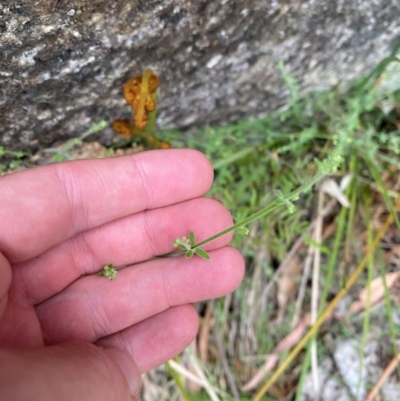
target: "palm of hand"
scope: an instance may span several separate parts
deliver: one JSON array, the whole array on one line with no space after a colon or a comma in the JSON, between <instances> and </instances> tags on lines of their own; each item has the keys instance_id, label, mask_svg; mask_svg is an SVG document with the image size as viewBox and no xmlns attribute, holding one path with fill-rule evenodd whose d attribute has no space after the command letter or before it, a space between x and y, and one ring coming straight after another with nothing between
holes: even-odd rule
<instances>
[{"instance_id":1,"label":"palm of hand","mask_svg":"<svg viewBox=\"0 0 400 401\"><path fill-rule=\"evenodd\" d=\"M73 162L25 172L0 178L0 218L5 228L0 236L0 272L3 278L0 284L0 347L33 348L75 340L119 348L128 353L136 362L141 372L147 371L180 352L195 336L197 329L197 316L190 303L204 299L220 296L234 289L239 283L243 273L243 264L240 256L233 248L224 247L231 238L222 238L210 244L211 262L195 257L189 260L180 257L142 262L153 256L169 252L174 238L181 237L193 229L199 238L204 238L232 223L229 213L217 202L199 197L206 192L212 182L212 172L206 159L196 152L174 150L154 152L118 159ZM121 270L113 282L94 274L104 265L111 262L117 265L139 262L134 266Z\"/></svg>"}]
</instances>

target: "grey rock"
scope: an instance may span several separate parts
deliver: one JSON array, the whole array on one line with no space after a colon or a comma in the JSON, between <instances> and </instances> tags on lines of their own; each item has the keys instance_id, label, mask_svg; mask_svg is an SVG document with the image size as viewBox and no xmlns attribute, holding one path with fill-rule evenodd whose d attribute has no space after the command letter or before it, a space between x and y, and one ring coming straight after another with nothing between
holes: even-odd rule
<instances>
[{"instance_id":1,"label":"grey rock","mask_svg":"<svg viewBox=\"0 0 400 401\"><path fill-rule=\"evenodd\" d=\"M320 364L318 370L319 390L317 394L315 391L311 373L306 376L301 401L360 401L364 400L370 390L376 383L391 359L392 345L389 341L385 342L382 338L379 341L371 338L367 341L363 350L361 346L361 338L343 340L342 342L338 343L333 353L333 358L327 357ZM381 389L381 400L385 401L400 400L400 385L397 377L393 375L385 381ZM395 344L399 347L399 342Z\"/></svg>"},{"instance_id":2,"label":"grey rock","mask_svg":"<svg viewBox=\"0 0 400 401\"><path fill-rule=\"evenodd\" d=\"M139 74L146 68L153 68L161 79L158 123L161 128L182 128L234 121L244 117L262 116L286 104L288 92L277 66L279 60L285 63L288 72L299 82L301 93L313 90L321 90L340 82L345 82L371 70L381 59L388 55L400 36L400 3L396 0L289 0L285 1L269 0L133 0L129 1L43 0L2 0L0 7L0 144L12 149L32 149L46 146L56 141L78 136L98 121L131 116L122 96L122 85L129 77ZM101 133L101 139L106 142L113 138L112 129L108 128Z\"/></svg>"},{"instance_id":3,"label":"grey rock","mask_svg":"<svg viewBox=\"0 0 400 401\"><path fill-rule=\"evenodd\" d=\"M311 374L307 375L302 391L301 401L353 401L346 387L341 382L340 378L334 376L334 364L331 359L327 358L321 364L318 368L317 376L319 381L318 390L316 390L312 379Z\"/></svg>"},{"instance_id":4,"label":"grey rock","mask_svg":"<svg viewBox=\"0 0 400 401\"><path fill-rule=\"evenodd\" d=\"M354 339L340 343L334 353L334 358L340 374L355 400L360 400L364 399L367 393L367 361L360 359L362 353L360 349L358 341ZM375 349L371 356L376 357L377 353ZM377 365L375 360L372 365L373 366ZM374 343L375 348L378 346Z\"/></svg>"}]
</instances>

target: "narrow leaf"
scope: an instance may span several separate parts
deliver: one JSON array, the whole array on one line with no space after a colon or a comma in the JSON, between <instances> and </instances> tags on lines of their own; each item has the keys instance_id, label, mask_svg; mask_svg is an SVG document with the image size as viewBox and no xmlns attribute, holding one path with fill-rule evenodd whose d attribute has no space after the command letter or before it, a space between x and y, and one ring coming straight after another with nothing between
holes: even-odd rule
<instances>
[{"instance_id":1,"label":"narrow leaf","mask_svg":"<svg viewBox=\"0 0 400 401\"><path fill-rule=\"evenodd\" d=\"M190 244L192 247L195 243L195 235L193 231L191 230L189 234Z\"/></svg>"},{"instance_id":2,"label":"narrow leaf","mask_svg":"<svg viewBox=\"0 0 400 401\"><path fill-rule=\"evenodd\" d=\"M207 260L211 259L210 258L210 255L205 251L204 250L199 248L195 248L194 251L197 255Z\"/></svg>"},{"instance_id":3,"label":"narrow leaf","mask_svg":"<svg viewBox=\"0 0 400 401\"><path fill-rule=\"evenodd\" d=\"M283 200L285 197L282 191L278 190L279 189L274 189L273 191L275 195L278 199Z\"/></svg>"},{"instance_id":4,"label":"narrow leaf","mask_svg":"<svg viewBox=\"0 0 400 401\"><path fill-rule=\"evenodd\" d=\"M176 247L181 249L185 251L191 250L189 249L188 248L188 247L181 243L176 243L175 246Z\"/></svg>"},{"instance_id":5,"label":"narrow leaf","mask_svg":"<svg viewBox=\"0 0 400 401\"><path fill-rule=\"evenodd\" d=\"M190 250L186 252L185 257L187 258L191 258L193 256L194 252L193 248L192 250L191 248Z\"/></svg>"}]
</instances>

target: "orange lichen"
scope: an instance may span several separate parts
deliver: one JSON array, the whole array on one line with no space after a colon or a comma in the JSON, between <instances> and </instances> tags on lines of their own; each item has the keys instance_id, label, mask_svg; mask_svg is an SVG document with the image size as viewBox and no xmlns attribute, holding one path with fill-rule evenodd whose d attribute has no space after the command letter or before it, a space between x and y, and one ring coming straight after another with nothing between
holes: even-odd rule
<instances>
[{"instance_id":1,"label":"orange lichen","mask_svg":"<svg viewBox=\"0 0 400 401\"><path fill-rule=\"evenodd\" d=\"M148 112L153 112L155 109L156 105L154 99L149 95L148 95L145 102L145 110Z\"/></svg>"},{"instance_id":2,"label":"orange lichen","mask_svg":"<svg viewBox=\"0 0 400 401\"><path fill-rule=\"evenodd\" d=\"M136 76L128 80L124 86L124 97L127 102L135 111L133 119L137 128L141 130L145 128L149 119L148 113L155 111L156 105L153 95L158 87L159 85L159 80L152 70L149 69L144 72L142 76Z\"/></svg>"},{"instance_id":3,"label":"orange lichen","mask_svg":"<svg viewBox=\"0 0 400 401\"><path fill-rule=\"evenodd\" d=\"M153 132L155 120L155 113L157 105L156 96L156 91L159 85L159 79L152 70L149 69L144 71L143 75L136 76L128 80L123 87L123 94L126 101L132 108L134 112L133 117L134 127L127 120L115 120L113 124L113 128L116 133L123 135L126 139L130 139L133 135L137 137L142 137L147 143L150 148L161 148L166 149L171 147L169 142L159 140L154 136Z\"/></svg>"},{"instance_id":4,"label":"orange lichen","mask_svg":"<svg viewBox=\"0 0 400 401\"><path fill-rule=\"evenodd\" d=\"M158 87L159 85L159 79L151 70L147 70L151 72L150 77L149 75L148 85L149 91L150 93L154 93Z\"/></svg>"},{"instance_id":5,"label":"orange lichen","mask_svg":"<svg viewBox=\"0 0 400 401\"><path fill-rule=\"evenodd\" d=\"M160 149L170 149L171 147L171 146L170 142L166 141L161 141L160 145Z\"/></svg>"},{"instance_id":6,"label":"orange lichen","mask_svg":"<svg viewBox=\"0 0 400 401\"><path fill-rule=\"evenodd\" d=\"M126 139L130 139L132 136L132 127L130 122L126 120L122 120L118 119L113 122L112 127L114 131L118 134L123 135Z\"/></svg>"},{"instance_id":7,"label":"orange lichen","mask_svg":"<svg viewBox=\"0 0 400 401\"><path fill-rule=\"evenodd\" d=\"M139 95L140 97L140 88L142 79L141 76L137 76L133 78L132 78L126 82L123 89L124 97L128 104L129 104L133 107L134 102L137 100Z\"/></svg>"}]
</instances>

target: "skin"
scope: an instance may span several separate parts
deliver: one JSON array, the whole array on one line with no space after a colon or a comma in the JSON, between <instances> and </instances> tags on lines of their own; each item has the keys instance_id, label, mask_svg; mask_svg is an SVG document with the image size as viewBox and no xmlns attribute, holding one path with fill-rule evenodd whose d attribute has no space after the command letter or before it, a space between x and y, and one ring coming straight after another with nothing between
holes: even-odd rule
<instances>
[{"instance_id":1,"label":"skin","mask_svg":"<svg viewBox=\"0 0 400 401\"><path fill-rule=\"evenodd\" d=\"M192 229L199 241L233 223L229 213L218 201L202 198L212 184L213 170L205 156L193 150L174 150L147 151L138 155L109 159L75 161L37 168L5 176L0 179L0 400L29 400L120 401L138 399L141 381L140 374L160 365L184 349L197 335L198 317L191 303L224 295L234 290L242 279L244 268L242 257L236 250L227 246L231 238L227 235L205 246L211 257L209 262L196 256L188 260L182 257L143 262L150 257L172 251L172 243L175 238L185 236ZM119 271L114 281L95 275L104 265L112 262L116 266L134 262L138 264Z\"/></svg>"}]
</instances>

